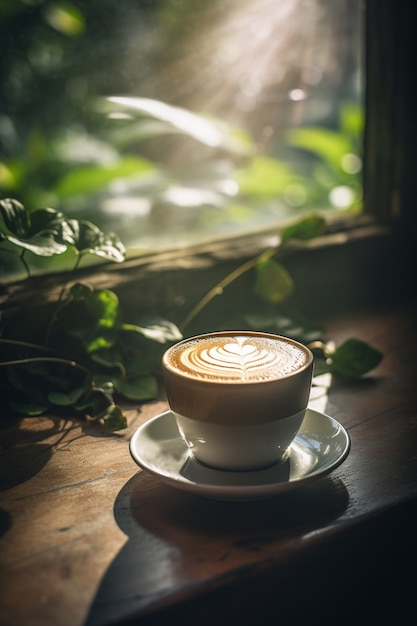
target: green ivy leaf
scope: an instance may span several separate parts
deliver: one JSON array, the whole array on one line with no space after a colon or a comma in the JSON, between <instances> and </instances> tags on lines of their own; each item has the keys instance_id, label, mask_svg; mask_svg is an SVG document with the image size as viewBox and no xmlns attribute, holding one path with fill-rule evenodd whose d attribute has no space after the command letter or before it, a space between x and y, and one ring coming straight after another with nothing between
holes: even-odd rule
<instances>
[{"instance_id":1,"label":"green ivy leaf","mask_svg":"<svg viewBox=\"0 0 417 626\"><path fill-rule=\"evenodd\" d=\"M105 389L96 387L91 389L85 397L81 397L79 401L74 404L74 409L78 412L86 414L92 418L90 419L98 419L103 412L109 405L111 398Z\"/></svg>"},{"instance_id":2,"label":"green ivy leaf","mask_svg":"<svg viewBox=\"0 0 417 626\"><path fill-rule=\"evenodd\" d=\"M144 376L156 371L160 371L162 354L165 348L158 349L162 344L155 345L154 343L147 351L140 351L139 353L135 352L124 360L123 364L126 370L129 374L129 376Z\"/></svg>"},{"instance_id":3,"label":"green ivy leaf","mask_svg":"<svg viewBox=\"0 0 417 626\"><path fill-rule=\"evenodd\" d=\"M20 399L24 398L34 405L45 406L47 403L43 387L43 381L47 379L47 374L42 366L39 367L39 376L36 372L34 373L30 370L30 366L12 366L7 368L7 377L10 384L13 388L19 392Z\"/></svg>"},{"instance_id":4,"label":"green ivy leaf","mask_svg":"<svg viewBox=\"0 0 417 626\"><path fill-rule=\"evenodd\" d=\"M112 432L118 431L127 427L127 421L120 407L116 405L110 405L104 412L101 416L107 428Z\"/></svg>"},{"instance_id":5,"label":"green ivy leaf","mask_svg":"<svg viewBox=\"0 0 417 626\"><path fill-rule=\"evenodd\" d=\"M8 236L7 239L19 247L26 249L39 256L49 257L51 256L63 254L67 249L66 245L57 242L54 235L45 231L45 232L35 234L35 235L27 239L19 239L12 236Z\"/></svg>"},{"instance_id":6,"label":"green ivy leaf","mask_svg":"<svg viewBox=\"0 0 417 626\"><path fill-rule=\"evenodd\" d=\"M152 323L148 323L147 325L137 325L125 323L120 325L121 330L129 332L137 332L147 338L163 344L169 341L178 341L182 339L182 334L175 324L167 320L159 320Z\"/></svg>"},{"instance_id":7,"label":"green ivy leaf","mask_svg":"<svg viewBox=\"0 0 417 626\"><path fill-rule=\"evenodd\" d=\"M48 395L48 399L51 404L61 406L67 406L69 407L75 404L82 396L85 392L85 388L80 387L66 393L55 391L51 391Z\"/></svg>"},{"instance_id":8,"label":"green ivy leaf","mask_svg":"<svg viewBox=\"0 0 417 626\"><path fill-rule=\"evenodd\" d=\"M16 400L11 398L7 401L11 409L20 415L31 417L41 416L50 406L46 404L38 404L30 401L26 402L21 400Z\"/></svg>"},{"instance_id":9,"label":"green ivy leaf","mask_svg":"<svg viewBox=\"0 0 417 626\"><path fill-rule=\"evenodd\" d=\"M374 368L379 364L383 357L382 353L365 342L355 338L351 338L346 341L335 350L330 356L330 365L332 371L345 377L356 378L361 376Z\"/></svg>"},{"instance_id":10,"label":"green ivy leaf","mask_svg":"<svg viewBox=\"0 0 417 626\"><path fill-rule=\"evenodd\" d=\"M119 316L119 300L116 294L112 291L107 289L95 290L88 285L81 283L76 283L69 289L74 300L79 301L84 301L90 314L94 320L94 325L103 328L113 328L117 323Z\"/></svg>"},{"instance_id":11,"label":"green ivy leaf","mask_svg":"<svg viewBox=\"0 0 417 626\"><path fill-rule=\"evenodd\" d=\"M0 209L4 223L11 234L5 234L5 236L10 242L19 247L26 249L39 256L50 256L62 254L66 251L67 246L61 239L60 233L65 222L65 216L61 213L53 209L40 209L30 214L18 201L11 199L0 201Z\"/></svg>"},{"instance_id":12,"label":"green ivy leaf","mask_svg":"<svg viewBox=\"0 0 417 626\"><path fill-rule=\"evenodd\" d=\"M7 230L19 238L24 238L29 235L30 223L29 213L25 207L15 199L7 198L0 201L0 214Z\"/></svg>"},{"instance_id":13,"label":"green ivy leaf","mask_svg":"<svg viewBox=\"0 0 417 626\"><path fill-rule=\"evenodd\" d=\"M81 340L87 352L91 353L113 348L117 339L117 333L119 326L119 301L117 295L110 290L105 289L101 290L94 290L88 285L77 283L70 288L71 296L75 302L84 302L86 310L80 312L78 316L67 323L66 330L71 336L76 337Z\"/></svg>"},{"instance_id":14,"label":"green ivy leaf","mask_svg":"<svg viewBox=\"0 0 417 626\"><path fill-rule=\"evenodd\" d=\"M98 334L93 332L89 335L86 334L82 339L84 346L89 353L93 353L98 350L109 349L113 347L115 342L115 337L113 333L104 333Z\"/></svg>"},{"instance_id":15,"label":"green ivy leaf","mask_svg":"<svg viewBox=\"0 0 417 626\"><path fill-rule=\"evenodd\" d=\"M34 234L40 232L47 231L59 237L63 224L66 224L66 219L63 213L51 208L45 208L43 209L38 209L30 214L30 227L29 234Z\"/></svg>"},{"instance_id":16,"label":"green ivy leaf","mask_svg":"<svg viewBox=\"0 0 417 626\"><path fill-rule=\"evenodd\" d=\"M256 268L256 276L254 288L254 293L262 299L272 303L280 302L287 298L293 291L293 281L290 275L284 267L279 263L272 259L267 259L259 262Z\"/></svg>"},{"instance_id":17,"label":"green ivy leaf","mask_svg":"<svg viewBox=\"0 0 417 626\"><path fill-rule=\"evenodd\" d=\"M120 263L125 260L126 248L118 236L114 233L102 233L96 246L89 250L90 253L110 261Z\"/></svg>"},{"instance_id":18,"label":"green ivy leaf","mask_svg":"<svg viewBox=\"0 0 417 626\"><path fill-rule=\"evenodd\" d=\"M105 234L94 224L86 220L82 221L71 219L66 222L66 227L62 234L65 242L74 247L78 254L85 254L89 253L106 259L107 260L117 262L123 262L125 258L126 249L120 239L116 234L112 233Z\"/></svg>"},{"instance_id":19,"label":"green ivy leaf","mask_svg":"<svg viewBox=\"0 0 417 626\"><path fill-rule=\"evenodd\" d=\"M321 235L324 233L326 227L326 223L323 217L316 215L310 215L287 227L283 230L281 238L282 243L290 239L309 240Z\"/></svg>"},{"instance_id":20,"label":"green ivy leaf","mask_svg":"<svg viewBox=\"0 0 417 626\"><path fill-rule=\"evenodd\" d=\"M95 290L87 294L85 301L90 312L96 321L97 325L104 328L113 328L118 320L119 314L119 300L117 296L113 291L106 289Z\"/></svg>"},{"instance_id":21,"label":"green ivy leaf","mask_svg":"<svg viewBox=\"0 0 417 626\"><path fill-rule=\"evenodd\" d=\"M87 253L97 245L100 239L102 232L96 225L86 220L81 221L79 220L71 219L67 221L68 228L64 234L66 242L74 247L79 254Z\"/></svg>"},{"instance_id":22,"label":"green ivy leaf","mask_svg":"<svg viewBox=\"0 0 417 626\"><path fill-rule=\"evenodd\" d=\"M138 376L132 377L122 377L114 380L114 383L116 391L125 397L132 400L139 400L139 401L156 399L158 395L158 389L156 379L152 376Z\"/></svg>"},{"instance_id":23,"label":"green ivy leaf","mask_svg":"<svg viewBox=\"0 0 417 626\"><path fill-rule=\"evenodd\" d=\"M324 374L331 373L332 371L331 365L323 358L315 355L314 362L314 378Z\"/></svg>"}]
</instances>

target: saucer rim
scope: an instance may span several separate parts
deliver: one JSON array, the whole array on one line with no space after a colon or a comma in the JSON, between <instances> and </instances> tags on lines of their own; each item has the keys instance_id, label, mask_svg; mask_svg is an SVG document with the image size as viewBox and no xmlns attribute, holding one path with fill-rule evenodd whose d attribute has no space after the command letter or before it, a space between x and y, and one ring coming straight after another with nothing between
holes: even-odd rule
<instances>
[{"instance_id":1,"label":"saucer rim","mask_svg":"<svg viewBox=\"0 0 417 626\"><path fill-rule=\"evenodd\" d=\"M312 413L317 417L326 421L334 428L339 430L345 442L343 449L337 458L324 467L320 465L307 474L287 481L280 481L257 484L237 485L221 485L196 482L188 479L174 471L167 473L159 470L154 466L150 466L140 453L140 439L144 432L150 430L151 424L173 415L172 411L168 409L143 423L133 434L129 443L129 451L136 464L143 470L155 476L165 483L177 489L216 499L233 500L248 500L264 498L286 492L305 485L312 481L327 475L341 465L348 455L351 448L351 440L348 432L336 419L318 410L308 407L307 412ZM182 439L178 431L178 440ZM298 432L302 432L303 424ZM187 446L184 442L184 451ZM160 440L157 445L162 445Z\"/></svg>"}]
</instances>

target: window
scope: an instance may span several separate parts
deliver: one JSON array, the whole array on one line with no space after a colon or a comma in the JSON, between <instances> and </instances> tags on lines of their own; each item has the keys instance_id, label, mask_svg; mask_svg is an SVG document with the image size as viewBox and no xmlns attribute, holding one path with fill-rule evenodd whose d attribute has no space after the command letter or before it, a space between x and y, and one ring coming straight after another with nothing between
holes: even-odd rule
<instances>
[{"instance_id":1,"label":"window","mask_svg":"<svg viewBox=\"0 0 417 626\"><path fill-rule=\"evenodd\" d=\"M50 205L77 219L91 219L103 229L117 232L132 256L274 229L314 210L332 220L357 215L362 209L362 137L363 133L362 4L356 0L214 0L206 4L187 0L140 1L80 0L65 1L15 0L2 3L0 10L0 89L2 108L0 115L0 197L14 197L32 209ZM6 275L15 269L4 263Z\"/></svg>"}]
</instances>

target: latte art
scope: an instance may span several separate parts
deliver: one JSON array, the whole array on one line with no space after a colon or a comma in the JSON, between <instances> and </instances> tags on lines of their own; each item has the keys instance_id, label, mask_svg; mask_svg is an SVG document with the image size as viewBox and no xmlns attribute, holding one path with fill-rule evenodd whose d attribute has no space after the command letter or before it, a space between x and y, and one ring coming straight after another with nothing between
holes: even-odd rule
<instances>
[{"instance_id":1,"label":"latte art","mask_svg":"<svg viewBox=\"0 0 417 626\"><path fill-rule=\"evenodd\" d=\"M188 376L200 379L230 382L258 382L284 377L302 368L308 361L308 353L299 346L281 338L247 336L243 335L229 335L195 339L172 348L170 359L171 366Z\"/></svg>"}]
</instances>

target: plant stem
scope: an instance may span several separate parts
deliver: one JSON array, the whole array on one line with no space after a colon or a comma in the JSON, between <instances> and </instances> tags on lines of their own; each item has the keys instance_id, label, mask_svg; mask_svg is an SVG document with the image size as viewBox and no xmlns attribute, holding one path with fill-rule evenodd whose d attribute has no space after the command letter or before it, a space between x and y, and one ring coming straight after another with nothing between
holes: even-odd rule
<instances>
[{"instance_id":1,"label":"plant stem","mask_svg":"<svg viewBox=\"0 0 417 626\"><path fill-rule=\"evenodd\" d=\"M204 296L190 312L179 327L182 332L189 324L212 299L216 296L222 294L225 287L226 287L242 275L257 265L262 261L268 259L274 255L276 251L276 248L270 248L258 256L246 262L234 270L224 278Z\"/></svg>"},{"instance_id":2,"label":"plant stem","mask_svg":"<svg viewBox=\"0 0 417 626\"><path fill-rule=\"evenodd\" d=\"M48 352L53 353L54 351L50 348L49 347L24 341L19 340L9 339L0 338L0 344L3 344L19 346Z\"/></svg>"},{"instance_id":3,"label":"plant stem","mask_svg":"<svg viewBox=\"0 0 417 626\"><path fill-rule=\"evenodd\" d=\"M20 258L25 269L27 273L27 277L30 278L31 276L30 268L24 257L25 251L25 249L23 249L20 255Z\"/></svg>"},{"instance_id":4,"label":"plant stem","mask_svg":"<svg viewBox=\"0 0 417 626\"><path fill-rule=\"evenodd\" d=\"M0 367L13 366L17 366L33 364L40 363L52 363L63 364L77 369L81 371L85 374L89 374L89 370L75 361L70 360L62 358L54 357L29 357L31 358L19 359L13 360L0 362Z\"/></svg>"}]
</instances>

